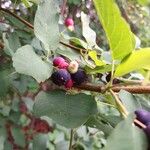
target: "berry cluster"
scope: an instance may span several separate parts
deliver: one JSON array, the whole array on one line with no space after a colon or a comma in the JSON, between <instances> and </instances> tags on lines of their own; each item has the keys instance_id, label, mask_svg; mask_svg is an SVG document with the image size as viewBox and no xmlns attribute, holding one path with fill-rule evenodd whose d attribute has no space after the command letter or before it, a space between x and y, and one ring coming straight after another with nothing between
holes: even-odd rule
<instances>
[{"instance_id":1,"label":"berry cluster","mask_svg":"<svg viewBox=\"0 0 150 150\"><path fill-rule=\"evenodd\" d=\"M51 78L54 84L55 82L55 84L60 86L64 85L66 88L70 88L74 85L79 85L85 81L86 79L86 73L83 71L85 70L79 69L79 64L75 61L71 61L69 64L64 58L60 57L55 57L57 58L54 58L53 62L53 66L57 67L56 68L56 71L52 74Z\"/></svg>"},{"instance_id":2,"label":"berry cluster","mask_svg":"<svg viewBox=\"0 0 150 150\"><path fill-rule=\"evenodd\" d=\"M147 136L150 141L150 112L143 109L139 109L135 111L136 117L139 121L146 125L146 128L144 130L147 135Z\"/></svg>"}]
</instances>

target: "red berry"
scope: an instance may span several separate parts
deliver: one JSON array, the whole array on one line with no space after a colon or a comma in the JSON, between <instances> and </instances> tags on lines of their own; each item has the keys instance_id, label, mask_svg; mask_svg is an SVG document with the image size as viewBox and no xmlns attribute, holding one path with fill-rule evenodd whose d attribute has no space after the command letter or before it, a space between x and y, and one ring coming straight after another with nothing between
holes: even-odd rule
<instances>
[{"instance_id":1,"label":"red berry","mask_svg":"<svg viewBox=\"0 0 150 150\"><path fill-rule=\"evenodd\" d=\"M73 87L73 80L71 78L70 81L69 79L65 85L66 88L69 89Z\"/></svg>"},{"instance_id":2,"label":"red berry","mask_svg":"<svg viewBox=\"0 0 150 150\"><path fill-rule=\"evenodd\" d=\"M59 68L60 69L66 69L68 66L69 65L64 58L60 57L56 57L55 59L54 57L53 64L54 66Z\"/></svg>"},{"instance_id":3,"label":"red berry","mask_svg":"<svg viewBox=\"0 0 150 150\"><path fill-rule=\"evenodd\" d=\"M74 26L74 22L72 18L67 18L65 21L65 25L68 27L69 26Z\"/></svg>"},{"instance_id":4,"label":"red berry","mask_svg":"<svg viewBox=\"0 0 150 150\"><path fill-rule=\"evenodd\" d=\"M53 64L54 66L58 66L60 63L65 62L64 58L60 57L56 57L55 59L54 57Z\"/></svg>"}]
</instances>

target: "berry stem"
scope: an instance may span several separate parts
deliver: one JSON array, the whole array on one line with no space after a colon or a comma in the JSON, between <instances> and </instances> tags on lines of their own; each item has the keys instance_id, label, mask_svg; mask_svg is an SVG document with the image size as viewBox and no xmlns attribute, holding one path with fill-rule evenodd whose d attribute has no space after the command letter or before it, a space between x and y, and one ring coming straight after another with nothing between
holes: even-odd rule
<instances>
[{"instance_id":1,"label":"berry stem","mask_svg":"<svg viewBox=\"0 0 150 150\"><path fill-rule=\"evenodd\" d=\"M61 9L61 15L64 16L66 7L67 1L68 0L63 0L62 6Z\"/></svg>"},{"instance_id":2,"label":"berry stem","mask_svg":"<svg viewBox=\"0 0 150 150\"><path fill-rule=\"evenodd\" d=\"M110 88L115 92L119 92L121 90L125 90L131 93L137 94L150 93L150 85L132 85L134 84L126 86L124 85L114 85L111 87ZM75 86L75 88L83 90L98 92L102 92L104 91L106 87L104 86L97 85L89 83L84 83L79 86Z\"/></svg>"},{"instance_id":3,"label":"berry stem","mask_svg":"<svg viewBox=\"0 0 150 150\"><path fill-rule=\"evenodd\" d=\"M146 128L146 124L145 126L143 123L136 119L134 119L134 123L137 124L144 129Z\"/></svg>"},{"instance_id":4,"label":"berry stem","mask_svg":"<svg viewBox=\"0 0 150 150\"><path fill-rule=\"evenodd\" d=\"M114 77L115 64L115 61L113 59L112 64L111 77L109 84L109 86L112 86Z\"/></svg>"},{"instance_id":5,"label":"berry stem","mask_svg":"<svg viewBox=\"0 0 150 150\"><path fill-rule=\"evenodd\" d=\"M129 113L128 112L126 108L119 99L119 97L115 94L117 93L114 93L111 89L109 90L112 95L115 99L116 101L117 106L118 104L118 109L124 118L126 118ZM145 126L143 123L136 119L134 119L134 123L138 125L144 129L146 128L146 124Z\"/></svg>"},{"instance_id":6,"label":"berry stem","mask_svg":"<svg viewBox=\"0 0 150 150\"><path fill-rule=\"evenodd\" d=\"M79 48L73 45L65 43L61 41L60 40L60 44L61 44L72 49L77 50L75 51L86 53L87 50L85 49Z\"/></svg>"},{"instance_id":7,"label":"berry stem","mask_svg":"<svg viewBox=\"0 0 150 150\"><path fill-rule=\"evenodd\" d=\"M128 112L124 105L122 103L119 99L120 98L116 95L115 91L114 93L111 89L109 91L115 99L116 103L118 107L119 112L121 113L124 118L126 118L128 114Z\"/></svg>"},{"instance_id":8,"label":"berry stem","mask_svg":"<svg viewBox=\"0 0 150 150\"><path fill-rule=\"evenodd\" d=\"M137 84L141 85L142 84L144 80L135 80L122 78L116 78L121 81L122 81L122 82L127 84L128 85L133 84Z\"/></svg>"},{"instance_id":9,"label":"berry stem","mask_svg":"<svg viewBox=\"0 0 150 150\"><path fill-rule=\"evenodd\" d=\"M0 10L14 17L27 26L31 29L34 30L34 26L30 23L22 18L11 11L7 9L1 8L0 9ZM86 49L79 48L75 46L65 43L61 41L60 40L60 44L64 45L65 46L75 50L79 52L81 52L82 50L83 53L86 52Z\"/></svg>"},{"instance_id":10,"label":"berry stem","mask_svg":"<svg viewBox=\"0 0 150 150\"><path fill-rule=\"evenodd\" d=\"M4 45L1 41L0 44L0 50L4 48Z\"/></svg>"},{"instance_id":11,"label":"berry stem","mask_svg":"<svg viewBox=\"0 0 150 150\"><path fill-rule=\"evenodd\" d=\"M72 150L72 146L73 138L73 130L72 128L70 132L70 136L69 149L67 150Z\"/></svg>"}]
</instances>

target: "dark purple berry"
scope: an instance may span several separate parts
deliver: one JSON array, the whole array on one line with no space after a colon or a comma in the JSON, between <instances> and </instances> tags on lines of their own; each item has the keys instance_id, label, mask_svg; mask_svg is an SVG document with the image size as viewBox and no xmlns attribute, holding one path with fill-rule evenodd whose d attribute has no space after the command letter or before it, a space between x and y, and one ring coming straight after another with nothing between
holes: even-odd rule
<instances>
[{"instance_id":1,"label":"dark purple berry","mask_svg":"<svg viewBox=\"0 0 150 150\"><path fill-rule=\"evenodd\" d=\"M85 71L80 69L76 72L77 73L71 74L72 80L73 80L75 85L79 85L85 81L87 76L86 75Z\"/></svg>"},{"instance_id":2,"label":"dark purple berry","mask_svg":"<svg viewBox=\"0 0 150 150\"><path fill-rule=\"evenodd\" d=\"M135 111L136 117L139 121L146 125L149 123L150 123L150 112L147 111L143 109L140 109Z\"/></svg>"},{"instance_id":3,"label":"dark purple berry","mask_svg":"<svg viewBox=\"0 0 150 150\"><path fill-rule=\"evenodd\" d=\"M57 85L62 86L60 85L64 85L68 82L67 81L71 79L71 76L69 72L65 69L60 69L58 70L52 74L51 78L53 82Z\"/></svg>"},{"instance_id":4,"label":"dark purple berry","mask_svg":"<svg viewBox=\"0 0 150 150\"><path fill-rule=\"evenodd\" d=\"M106 81L109 82L110 82L111 77L111 73L109 73L106 77ZM119 84L120 82L121 81L115 78L113 80L113 84Z\"/></svg>"},{"instance_id":5,"label":"dark purple berry","mask_svg":"<svg viewBox=\"0 0 150 150\"><path fill-rule=\"evenodd\" d=\"M144 130L146 134L149 141L150 141L150 122Z\"/></svg>"},{"instance_id":6,"label":"dark purple berry","mask_svg":"<svg viewBox=\"0 0 150 150\"><path fill-rule=\"evenodd\" d=\"M108 82L109 82L111 78L111 73L109 73L108 75L107 73L106 80Z\"/></svg>"}]
</instances>

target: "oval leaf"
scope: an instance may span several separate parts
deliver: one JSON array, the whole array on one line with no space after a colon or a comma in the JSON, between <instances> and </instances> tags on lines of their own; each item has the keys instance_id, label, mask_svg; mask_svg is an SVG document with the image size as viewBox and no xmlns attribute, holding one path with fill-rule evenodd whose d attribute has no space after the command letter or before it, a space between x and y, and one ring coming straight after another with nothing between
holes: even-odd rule
<instances>
[{"instance_id":1,"label":"oval leaf","mask_svg":"<svg viewBox=\"0 0 150 150\"><path fill-rule=\"evenodd\" d=\"M107 141L107 145L106 146L103 150L143 150L143 147L146 150L147 148L147 141L145 133L140 129L137 127L133 125L132 126L133 120L131 117L131 116L126 119L120 122L113 131L109 137Z\"/></svg>"},{"instance_id":2,"label":"oval leaf","mask_svg":"<svg viewBox=\"0 0 150 150\"><path fill-rule=\"evenodd\" d=\"M96 42L96 35L95 31L91 29L89 25L90 21L89 16L87 15L83 12L81 12L81 16L82 26L82 33L88 44L89 47L90 45L90 49L91 48L97 45Z\"/></svg>"},{"instance_id":3,"label":"oval leaf","mask_svg":"<svg viewBox=\"0 0 150 150\"><path fill-rule=\"evenodd\" d=\"M122 76L130 72L143 68L147 68L147 69L149 68L150 70L150 48L145 48L141 49L137 51L135 51L129 56L124 60L123 61L120 65L116 68L115 77Z\"/></svg>"},{"instance_id":4,"label":"oval leaf","mask_svg":"<svg viewBox=\"0 0 150 150\"><path fill-rule=\"evenodd\" d=\"M34 31L36 36L39 40L43 42L44 46L47 51L51 50L55 50L56 49L58 44L59 44L59 33L58 22L59 18L57 12L57 7L56 9L54 0L42 0L42 1L39 5L37 11L35 15L34 26Z\"/></svg>"},{"instance_id":5,"label":"oval leaf","mask_svg":"<svg viewBox=\"0 0 150 150\"><path fill-rule=\"evenodd\" d=\"M16 53L14 55L12 59L13 61L13 65L17 72L23 74L31 76L37 80L38 82L42 82L49 78L51 76L52 70L52 65L45 62L35 53L33 49L29 44L18 49Z\"/></svg>"},{"instance_id":6,"label":"oval leaf","mask_svg":"<svg viewBox=\"0 0 150 150\"><path fill-rule=\"evenodd\" d=\"M121 16L120 12L114 0L94 0L94 2L98 15L106 34L107 38L109 42L110 48L112 51L113 60L114 59L121 59L123 58L134 50L135 46L135 40L133 34L130 29L129 25L126 22Z\"/></svg>"},{"instance_id":7,"label":"oval leaf","mask_svg":"<svg viewBox=\"0 0 150 150\"><path fill-rule=\"evenodd\" d=\"M78 127L84 123L86 122L90 115L97 113L97 106L95 101L93 97L88 95L83 94L73 95L65 95L67 94L63 91L56 90L58 91L52 91L48 93L42 92L41 92L37 95L35 99L34 110L35 115L39 117L40 116L47 116L49 117L58 123L68 128L74 128Z\"/></svg>"}]
</instances>

